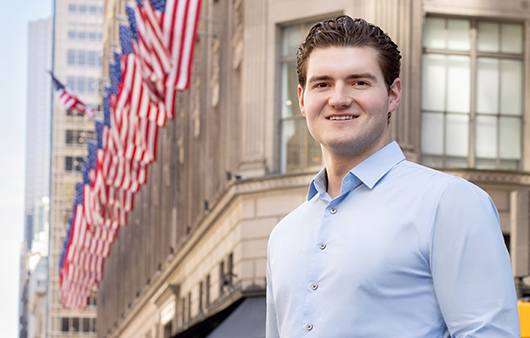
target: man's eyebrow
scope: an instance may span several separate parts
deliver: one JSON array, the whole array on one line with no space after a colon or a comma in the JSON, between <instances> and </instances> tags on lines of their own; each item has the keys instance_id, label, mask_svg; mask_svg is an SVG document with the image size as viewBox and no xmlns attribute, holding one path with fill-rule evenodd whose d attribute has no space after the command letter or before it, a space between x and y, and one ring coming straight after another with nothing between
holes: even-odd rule
<instances>
[{"instance_id":1,"label":"man's eyebrow","mask_svg":"<svg viewBox=\"0 0 530 338\"><path fill-rule=\"evenodd\" d=\"M322 76L313 76L309 78L307 82L310 83L318 82L322 81L326 81L332 79L332 77L324 75Z\"/></svg>"},{"instance_id":2,"label":"man's eyebrow","mask_svg":"<svg viewBox=\"0 0 530 338\"><path fill-rule=\"evenodd\" d=\"M370 73L359 73L357 74L351 74L346 77L347 80L364 79L368 79L373 81L377 81L377 77L374 75ZM306 82L311 83L331 80L333 78L331 76L323 75L321 76L313 76Z\"/></svg>"},{"instance_id":3,"label":"man's eyebrow","mask_svg":"<svg viewBox=\"0 0 530 338\"><path fill-rule=\"evenodd\" d=\"M349 75L346 77L348 80L357 79L368 79L373 81L377 81L377 77L374 75L370 73L361 73L357 74L353 74Z\"/></svg>"}]
</instances>

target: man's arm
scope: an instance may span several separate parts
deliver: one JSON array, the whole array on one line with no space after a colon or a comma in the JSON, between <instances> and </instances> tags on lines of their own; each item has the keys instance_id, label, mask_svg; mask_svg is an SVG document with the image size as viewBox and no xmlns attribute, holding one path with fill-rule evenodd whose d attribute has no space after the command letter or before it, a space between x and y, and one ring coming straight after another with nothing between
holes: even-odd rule
<instances>
[{"instance_id":1,"label":"man's arm","mask_svg":"<svg viewBox=\"0 0 530 338\"><path fill-rule=\"evenodd\" d=\"M478 337L483 338L492 337L520 337L517 303L509 255L506 248L500 228L498 213L489 196L479 188L461 179L455 178L449 182L447 188L441 196L434 218L430 260L434 286L441 310L451 335L455 337Z\"/></svg>"}]
</instances>

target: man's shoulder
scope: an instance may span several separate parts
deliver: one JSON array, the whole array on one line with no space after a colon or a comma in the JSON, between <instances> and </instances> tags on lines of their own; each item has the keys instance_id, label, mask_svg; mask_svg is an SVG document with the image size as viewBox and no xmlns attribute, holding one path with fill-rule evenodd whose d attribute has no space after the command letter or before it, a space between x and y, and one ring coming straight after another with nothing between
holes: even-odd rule
<instances>
[{"instance_id":1,"label":"man's shoulder","mask_svg":"<svg viewBox=\"0 0 530 338\"><path fill-rule=\"evenodd\" d=\"M435 169L413 162L406 160L404 160L395 167L391 172L392 174L397 176L397 178L408 179L418 182L439 185L443 185L453 181L459 184L473 184L468 181L460 177Z\"/></svg>"},{"instance_id":2,"label":"man's shoulder","mask_svg":"<svg viewBox=\"0 0 530 338\"><path fill-rule=\"evenodd\" d=\"M393 179L398 181L401 177L403 183L420 187L433 193L437 191L441 194L453 194L456 192L469 191L478 196L490 198L489 196L482 188L462 177L457 176L410 161L406 160L399 164L392 173Z\"/></svg>"}]
</instances>

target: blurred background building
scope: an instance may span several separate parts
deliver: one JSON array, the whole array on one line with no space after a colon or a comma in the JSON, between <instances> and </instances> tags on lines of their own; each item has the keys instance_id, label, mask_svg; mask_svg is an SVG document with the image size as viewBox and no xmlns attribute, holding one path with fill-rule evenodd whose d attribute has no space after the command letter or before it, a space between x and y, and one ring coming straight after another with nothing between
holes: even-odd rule
<instances>
[{"instance_id":1,"label":"blurred background building","mask_svg":"<svg viewBox=\"0 0 530 338\"><path fill-rule=\"evenodd\" d=\"M97 313L94 296L90 298L88 307L84 312L74 311L63 308L59 301L59 261L75 194L75 184L81 180L81 169L87 153L87 141L94 138L94 121L77 111L66 110L56 95L53 95L52 144L50 227L47 302L47 337L95 337L95 320ZM56 78L82 98L84 102L97 109L101 71L103 6L103 0L54 0L54 28L53 71Z\"/></svg>"},{"instance_id":2,"label":"blurred background building","mask_svg":"<svg viewBox=\"0 0 530 338\"><path fill-rule=\"evenodd\" d=\"M159 135L157 160L150 168L148 182L135 197L135 208L113 246L98 293L98 337L235 337L264 336L266 248L269 233L278 221L306 199L308 184L322 165L320 149L310 136L298 108L296 89L295 54L309 27L317 21L341 14L361 17L382 27L398 44L403 55L401 76L404 87L400 107L391 120L391 138L397 140L409 159L468 179L488 191L498 207L505 241L512 257L514 274L520 297L528 296L529 254L529 223L530 151L530 129L524 122L530 115L530 56L530 5L528 1L404 0L337 0L325 2L310 0L205 0L202 4L190 89L179 94L176 117ZM104 41L106 54L118 40L117 23L124 14L124 0L110 0L105 5Z\"/></svg>"},{"instance_id":3,"label":"blurred background building","mask_svg":"<svg viewBox=\"0 0 530 338\"><path fill-rule=\"evenodd\" d=\"M42 280L43 268L39 268L38 277L34 275L39 259L45 261L48 252L50 164L51 106L52 95L50 77L45 71L51 69L52 59L52 35L53 19L49 18L28 23L27 87L26 141L25 196L25 212L24 241L21 254L21 276L20 283L21 301L19 309L20 315L20 337L34 337L34 327L35 317L31 310L31 306L36 306L35 297L39 297L45 285L40 285L36 289L36 279Z\"/></svg>"}]
</instances>

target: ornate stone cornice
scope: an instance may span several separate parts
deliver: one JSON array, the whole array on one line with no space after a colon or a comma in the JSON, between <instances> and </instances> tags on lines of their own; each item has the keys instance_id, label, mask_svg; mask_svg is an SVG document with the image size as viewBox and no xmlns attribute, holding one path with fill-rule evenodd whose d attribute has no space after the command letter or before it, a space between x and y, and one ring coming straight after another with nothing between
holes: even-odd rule
<instances>
[{"instance_id":1,"label":"ornate stone cornice","mask_svg":"<svg viewBox=\"0 0 530 338\"><path fill-rule=\"evenodd\" d=\"M512 171L479 170L474 169L438 169L449 174L464 178L472 182L480 185L484 184L493 185L518 185L522 187L526 187L530 186L530 173L526 172Z\"/></svg>"}]
</instances>

